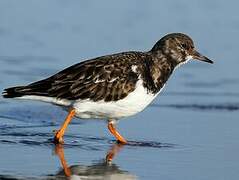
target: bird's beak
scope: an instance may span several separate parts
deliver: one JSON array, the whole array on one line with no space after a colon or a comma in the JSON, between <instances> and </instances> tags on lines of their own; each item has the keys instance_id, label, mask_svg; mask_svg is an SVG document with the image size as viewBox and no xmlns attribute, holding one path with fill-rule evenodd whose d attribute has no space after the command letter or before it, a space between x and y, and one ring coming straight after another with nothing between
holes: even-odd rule
<instances>
[{"instance_id":1,"label":"bird's beak","mask_svg":"<svg viewBox=\"0 0 239 180\"><path fill-rule=\"evenodd\" d=\"M204 56L195 50L194 50L192 54L192 58L198 60L213 64L213 61L208 58L205 56Z\"/></svg>"}]
</instances>

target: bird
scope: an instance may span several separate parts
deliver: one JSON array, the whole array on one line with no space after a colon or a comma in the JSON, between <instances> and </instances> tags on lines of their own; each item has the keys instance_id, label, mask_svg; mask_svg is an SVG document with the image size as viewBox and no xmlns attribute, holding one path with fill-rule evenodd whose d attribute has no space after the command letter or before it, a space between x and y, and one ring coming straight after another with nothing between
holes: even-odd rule
<instances>
[{"instance_id":1,"label":"bird","mask_svg":"<svg viewBox=\"0 0 239 180\"><path fill-rule=\"evenodd\" d=\"M183 33L169 33L164 36L148 51L143 52L137 51L130 51L107 55L83 61L73 65L47 78L31 83L27 85L11 87L4 90L2 94L4 98L12 98L33 100L37 100L50 103L63 107L69 112L60 128L56 131L53 139L55 143L64 143L63 137L67 127L74 116L83 119L101 119L106 120L108 129L118 142L123 144L127 144L127 140L118 132L116 125L119 120L136 114L142 111L158 96L175 69L181 65L193 60L197 60L213 64L213 61L198 52L191 37Z\"/></svg>"}]
</instances>

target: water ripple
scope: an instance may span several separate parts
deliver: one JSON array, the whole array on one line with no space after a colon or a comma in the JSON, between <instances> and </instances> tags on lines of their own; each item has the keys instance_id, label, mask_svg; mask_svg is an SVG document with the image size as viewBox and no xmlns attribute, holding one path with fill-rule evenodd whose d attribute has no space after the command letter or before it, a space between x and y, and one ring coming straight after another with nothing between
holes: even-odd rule
<instances>
[{"instance_id":1,"label":"water ripple","mask_svg":"<svg viewBox=\"0 0 239 180\"><path fill-rule=\"evenodd\" d=\"M126 143L127 146L140 147L144 147L159 148L173 148L177 145L176 144L164 143L153 141L128 141L127 145Z\"/></svg>"},{"instance_id":2,"label":"water ripple","mask_svg":"<svg viewBox=\"0 0 239 180\"><path fill-rule=\"evenodd\" d=\"M239 110L239 104L152 104L151 107L164 107L168 108L183 109L202 110L200 111L235 111Z\"/></svg>"},{"instance_id":3,"label":"water ripple","mask_svg":"<svg viewBox=\"0 0 239 180\"><path fill-rule=\"evenodd\" d=\"M201 96L209 97L207 96L213 97L211 96L216 97L239 97L239 93L233 92L175 92L171 91L173 92L167 92L163 93L163 95L168 96L194 96L199 97L197 96L203 97Z\"/></svg>"},{"instance_id":4,"label":"water ripple","mask_svg":"<svg viewBox=\"0 0 239 180\"><path fill-rule=\"evenodd\" d=\"M54 145L53 140L53 133L48 133L30 132L26 131L16 132L10 132L7 130L8 131L4 131L0 132L0 143L15 144L19 144L30 145L39 146L43 145L45 146ZM64 136L67 140L64 145L65 148L79 147L84 149L97 150L101 150L95 145L98 144L100 148L101 146L102 145L114 144L118 141L105 137L81 136L75 135L68 135L68 134ZM141 147L162 148L173 148L177 146L176 144L167 143L163 143L155 141L128 141L128 143L124 146L135 147ZM10 137L15 137L13 138L8 138Z\"/></svg>"}]
</instances>

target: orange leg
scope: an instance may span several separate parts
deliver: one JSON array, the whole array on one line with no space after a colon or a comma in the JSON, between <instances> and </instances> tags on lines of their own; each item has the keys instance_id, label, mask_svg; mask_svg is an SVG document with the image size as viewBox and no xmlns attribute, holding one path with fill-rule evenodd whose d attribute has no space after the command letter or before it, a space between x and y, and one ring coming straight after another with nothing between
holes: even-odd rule
<instances>
[{"instance_id":1,"label":"orange leg","mask_svg":"<svg viewBox=\"0 0 239 180\"><path fill-rule=\"evenodd\" d=\"M56 143L64 143L63 138L65 131L72 118L74 117L75 113L76 113L74 109L71 109L65 120L60 129L56 131L54 139L55 144Z\"/></svg>"},{"instance_id":2,"label":"orange leg","mask_svg":"<svg viewBox=\"0 0 239 180\"><path fill-rule=\"evenodd\" d=\"M108 127L109 131L113 134L118 141L123 144L126 144L127 142L124 137L120 135L120 134L116 129L114 123L115 122L109 121L108 123Z\"/></svg>"}]
</instances>

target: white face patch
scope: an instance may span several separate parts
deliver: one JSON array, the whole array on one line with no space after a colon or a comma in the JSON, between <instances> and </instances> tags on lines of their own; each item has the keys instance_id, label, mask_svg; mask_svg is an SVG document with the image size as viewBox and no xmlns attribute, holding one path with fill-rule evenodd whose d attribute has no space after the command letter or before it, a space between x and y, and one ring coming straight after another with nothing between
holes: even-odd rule
<instances>
[{"instance_id":1,"label":"white face patch","mask_svg":"<svg viewBox=\"0 0 239 180\"><path fill-rule=\"evenodd\" d=\"M194 58L190 55L189 54L186 58L186 61L193 59Z\"/></svg>"},{"instance_id":2,"label":"white face patch","mask_svg":"<svg viewBox=\"0 0 239 180\"><path fill-rule=\"evenodd\" d=\"M177 68L181 66L182 64L186 64L187 63L192 59L194 58L190 55L188 55L187 57L186 55L186 60L182 62L181 62L175 67Z\"/></svg>"}]
</instances>

